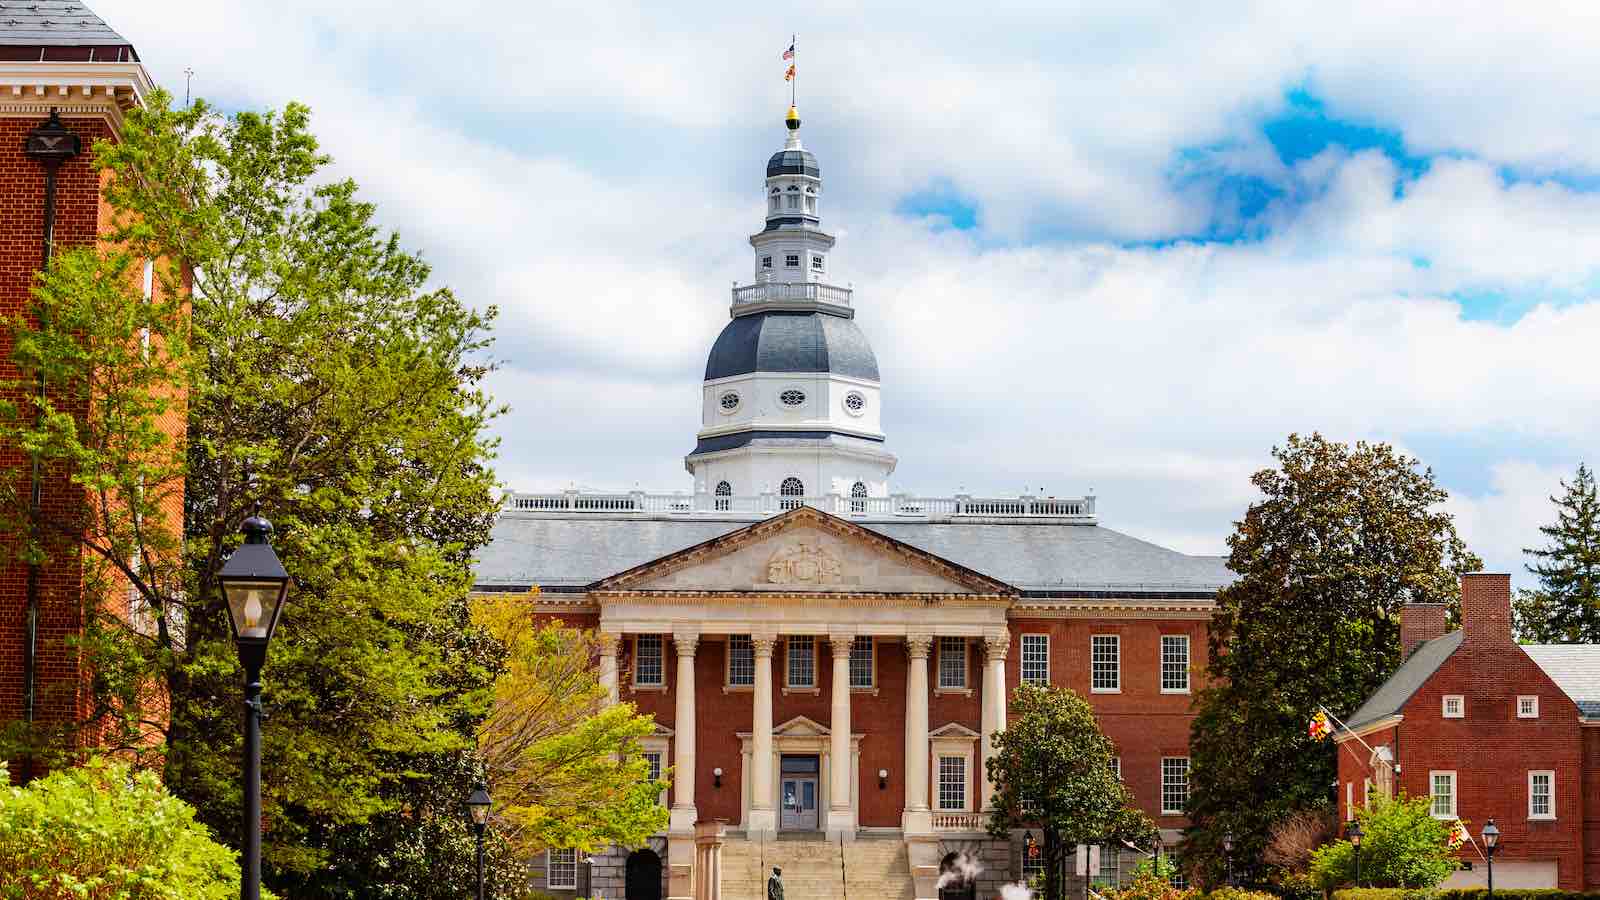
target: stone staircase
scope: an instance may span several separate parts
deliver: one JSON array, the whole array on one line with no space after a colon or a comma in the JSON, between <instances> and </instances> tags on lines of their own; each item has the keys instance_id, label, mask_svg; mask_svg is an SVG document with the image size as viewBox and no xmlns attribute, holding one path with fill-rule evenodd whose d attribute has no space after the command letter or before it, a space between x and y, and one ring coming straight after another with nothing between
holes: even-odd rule
<instances>
[{"instance_id":1,"label":"stone staircase","mask_svg":"<svg viewBox=\"0 0 1600 900\"><path fill-rule=\"evenodd\" d=\"M774 865L782 868L786 900L912 900L913 890L905 844L897 835L891 839L864 839L842 844L819 835L796 839L787 835L776 841L759 842L731 835L722 849L722 900L765 900L767 876Z\"/></svg>"}]
</instances>

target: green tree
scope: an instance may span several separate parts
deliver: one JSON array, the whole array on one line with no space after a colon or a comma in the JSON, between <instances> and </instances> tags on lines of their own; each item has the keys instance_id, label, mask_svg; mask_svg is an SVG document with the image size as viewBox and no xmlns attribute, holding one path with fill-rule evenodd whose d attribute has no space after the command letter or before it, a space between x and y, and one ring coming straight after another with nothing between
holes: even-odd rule
<instances>
[{"instance_id":1,"label":"green tree","mask_svg":"<svg viewBox=\"0 0 1600 900\"><path fill-rule=\"evenodd\" d=\"M128 765L94 758L81 766L59 769L25 787L0 787L0 896L9 900L52 900L70 898L134 900L229 900L240 892L240 870L233 851L215 842L188 805L166 792L152 771L132 771ZM0 762L0 785L10 784L6 765Z\"/></svg>"},{"instance_id":2,"label":"green tree","mask_svg":"<svg viewBox=\"0 0 1600 900\"><path fill-rule=\"evenodd\" d=\"M494 707L479 729L481 748L499 807L499 823L513 846L524 855L548 847L577 849L580 853L595 853L612 844L637 845L666 826L669 812L658 802L667 782L652 780L638 740L654 732L654 717L637 713L631 702L606 706L607 694L593 663L599 650L594 633L534 620L521 598L504 598L479 604L478 619L509 648L506 670L496 681Z\"/></svg>"},{"instance_id":3,"label":"green tree","mask_svg":"<svg viewBox=\"0 0 1600 900\"><path fill-rule=\"evenodd\" d=\"M1545 548L1524 550L1540 561L1526 568L1539 579L1539 588L1520 591L1514 604L1519 639L1533 643L1600 643L1600 501L1593 472L1580 462L1572 482L1561 481L1562 494L1549 498L1556 509L1556 521L1539 529L1551 541Z\"/></svg>"},{"instance_id":4,"label":"green tree","mask_svg":"<svg viewBox=\"0 0 1600 900\"><path fill-rule=\"evenodd\" d=\"M1153 846L1159 832L1149 817L1135 807L1133 797L1110 767L1116 749L1101 730L1089 704L1072 689L1044 688L1023 684L1012 694L1007 728L994 734L995 754L987 763L988 777L996 784L988 831L994 837L1006 840L1017 827L1038 828L1045 873L1043 898L1057 900L1065 896L1065 885L1059 876L1066 856L1078 844L1131 842L1139 846Z\"/></svg>"},{"instance_id":5,"label":"green tree","mask_svg":"<svg viewBox=\"0 0 1600 900\"><path fill-rule=\"evenodd\" d=\"M240 817L240 674L215 577L244 517L258 510L277 525L276 548L296 582L264 672L263 807L266 877L273 884L300 882L373 834L352 832L379 821L394 829L393 853L425 840L427 815L457 814L461 783L442 774L480 768L475 741L505 649L470 621L471 556L485 542L498 507L486 425L497 412L482 390L493 310L477 313L429 281L429 266L380 228L352 182L327 180L305 107L222 117L202 101L180 111L159 91L127 116L118 142L96 144L95 161L110 177L105 197L116 217L110 245L63 252L41 281L28 315L12 322L14 354L27 379L44 376L46 401L0 408L0 440L35 450L90 498L77 515L44 523L57 544L33 541L17 490L0 494L0 519L29 554L77 553L95 570L83 602L93 618L82 646L94 666L97 719L60 738L160 750L168 788L195 806L200 820L237 847ZM163 304L145 304L128 273L130 260L155 259ZM470 858L460 839L438 842L437 873ZM336 884L320 882L295 896L350 896ZM185 417L187 430L170 428L173 414ZM133 597L133 616L116 601Z\"/></svg>"},{"instance_id":6,"label":"green tree","mask_svg":"<svg viewBox=\"0 0 1600 900\"><path fill-rule=\"evenodd\" d=\"M1360 886L1398 888L1432 888L1444 880L1458 866L1454 855L1456 822L1435 819L1431 813L1431 799L1427 797L1407 798L1403 795L1395 800L1375 796L1368 807L1356 812L1364 833L1360 855ZM1355 883L1355 847L1347 840L1338 840L1317 850L1311 862L1311 875L1325 891Z\"/></svg>"},{"instance_id":7,"label":"green tree","mask_svg":"<svg viewBox=\"0 0 1600 900\"><path fill-rule=\"evenodd\" d=\"M1384 444L1341 444L1314 434L1308 438L1293 435L1272 453L1278 465L1257 472L1252 480L1261 493L1229 538L1229 567L1240 577L1220 593L1210 629L1210 684L1197 698L1191 741L1190 829L1185 836L1184 861L1214 883L1224 871L1223 834L1234 834L1236 868L1247 877L1269 842L1273 825L1297 811L1328 808L1336 775L1335 745L1308 738L1307 724L1320 703L1343 718L1365 701L1399 665L1399 612L1409 601L1459 603L1459 576L1482 565L1466 548L1442 505L1448 495L1419 463Z\"/></svg>"}]
</instances>

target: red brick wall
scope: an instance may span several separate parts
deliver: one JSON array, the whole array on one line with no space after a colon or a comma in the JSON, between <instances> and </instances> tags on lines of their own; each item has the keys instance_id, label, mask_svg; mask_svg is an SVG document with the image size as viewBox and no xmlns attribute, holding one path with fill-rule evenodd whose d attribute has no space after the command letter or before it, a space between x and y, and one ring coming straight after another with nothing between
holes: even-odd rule
<instances>
[{"instance_id":1,"label":"red brick wall","mask_svg":"<svg viewBox=\"0 0 1600 900\"><path fill-rule=\"evenodd\" d=\"M1370 766L1371 754L1361 742L1352 739L1336 744L1338 774L1337 793L1337 813L1340 824L1350 819L1347 796L1356 808L1360 809L1365 801L1365 785L1369 778L1375 791L1382 782L1379 771L1385 767L1381 764ZM1377 749L1387 746L1393 755L1398 728L1392 726L1361 735L1367 746ZM1396 781L1395 786L1402 787L1404 783Z\"/></svg>"},{"instance_id":2,"label":"red brick wall","mask_svg":"<svg viewBox=\"0 0 1600 900\"><path fill-rule=\"evenodd\" d=\"M1408 657L1414 648L1421 642L1443 636L1446 632L1447 618L1447 606L1441 603L1405 604L1401 611L1401 632L1400 643L1402 660Z\"/></svg>"}]
</instances>

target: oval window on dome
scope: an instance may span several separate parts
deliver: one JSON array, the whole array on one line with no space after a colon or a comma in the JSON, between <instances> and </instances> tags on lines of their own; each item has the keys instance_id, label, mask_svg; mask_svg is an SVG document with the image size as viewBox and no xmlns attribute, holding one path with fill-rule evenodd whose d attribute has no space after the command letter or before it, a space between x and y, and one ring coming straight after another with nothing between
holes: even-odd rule
<instances>
[{"instance_id":1,"label":"oval window on dome","mask_svg":"<svg viewBox=\"0 0 1600 900\"><path fill-rule=\"evenodd\" d=\"M863 394L853 391L847 394L844 399L844 405L847 411L858 416L864 411L866 404L866 400Z\"/></svg>"},{"instance_id":2,"label":"oval window on dome","mask_svg":"<svg viewBox=\"0 0 1600 900\"><path fill-rule=\"evenodd\" d=\"M798 407L804 404L806 399L805 393L799 390L791 389L782 392L779 397L781 403L786 406L791 407Z\"/></svg>"},{"instance_id":3,"label":"oval window on dome","mask_svg":"<svg viewBox=\"0 0 1600 900\"><path fill-rule=\"evenodd\" d=\"M719 405L724 413L728 413L737 409L740 404L740 397L738 393L733 391L729 391L722 394L719 399Z\"/></svg>"}]
</instances>

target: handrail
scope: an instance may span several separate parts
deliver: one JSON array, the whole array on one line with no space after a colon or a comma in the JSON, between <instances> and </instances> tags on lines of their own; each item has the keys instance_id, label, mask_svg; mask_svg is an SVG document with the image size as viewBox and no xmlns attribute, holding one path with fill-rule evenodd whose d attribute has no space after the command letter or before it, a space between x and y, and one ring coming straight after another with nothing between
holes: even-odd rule
<instances>
[{"instance_id":1,"label":"handrail","mask_svg":"<svg viewBox=\"0 0 1600 900\"><path fill-rule=\"evenodd\" d=\"M513 493L507 496L506 515L625 515L647 517L687 517L760 519L806 505L845 518L904 520L963 519L1048 520L1093 523L1096 519L1096 497L1061 498L1029 496L986 498L957 495L946 497L914 497L902 494L873 497L848 497L840 494L793 496L766 493L755 495L719 496L707 494L630 492L604 492L570 490L561 492Z\"/></svg>"}]
</instances>

